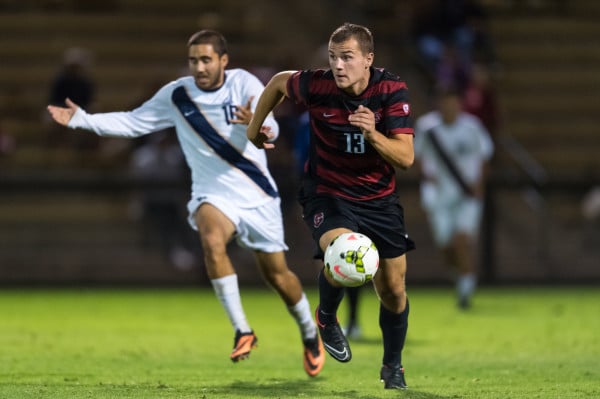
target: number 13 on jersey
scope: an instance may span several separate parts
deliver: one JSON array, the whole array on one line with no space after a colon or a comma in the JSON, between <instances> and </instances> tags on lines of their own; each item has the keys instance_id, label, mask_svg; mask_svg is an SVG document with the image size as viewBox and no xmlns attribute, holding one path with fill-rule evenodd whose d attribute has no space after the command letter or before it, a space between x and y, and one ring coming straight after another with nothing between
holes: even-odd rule
<instances>
[{"instance_id":1,"label":"number 13 on jersey","mask_svg":"<svg viewBox=\"0 0 600 399\"><path fill-rule=\"evenodd\" d=\"M365 142L364 135L359 132L354 132L350 133L344 133L345 141L345 147L344 151L347 153L357 154L361 154L365 153Z\"/></svg>"}]
</instances>

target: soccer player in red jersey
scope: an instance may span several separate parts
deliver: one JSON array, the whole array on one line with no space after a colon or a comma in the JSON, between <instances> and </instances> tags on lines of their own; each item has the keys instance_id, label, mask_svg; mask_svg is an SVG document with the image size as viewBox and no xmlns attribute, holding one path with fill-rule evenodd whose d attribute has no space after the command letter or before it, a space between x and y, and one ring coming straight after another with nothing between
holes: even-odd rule
<instances>
[{"instance_id":1,"label":"soccer player in red jersey","mask_svg":"<svg viewBox=\"0 0 600 399\"><path fill-rule=\"evenodd\" d=\"M380 300L379 322L383 338L383 361L380 375L387 389L406 389L401 356L407 331L409 307L405 289L406 252L415 247L405 231L403 212L395 187L395 168L408 169L414 162L413 130L409 123L410 106L408 101L406 84L394 74L373 66L374 54L374 40L369 28L346 22L332 33L328 43L329 70L284 71L275 75L267 85L258 102L256 110L247 130L248 138L259 148L273 148L270 129L262 127L264 118L286 97L307 107L310 117L310 145L308 163L303 178L299 199L303 209L303 216L322 254L331 241L342 233L352 231L359 232L371 238L377 246L381 259L380 268L373 281ZM319 277L319 305L316 312L317 322L325 348L332 357L341 362L348 362L352 357L349 345L338 323L336 313L345 291L321 270Z\"/></svg>"}]
</instances>

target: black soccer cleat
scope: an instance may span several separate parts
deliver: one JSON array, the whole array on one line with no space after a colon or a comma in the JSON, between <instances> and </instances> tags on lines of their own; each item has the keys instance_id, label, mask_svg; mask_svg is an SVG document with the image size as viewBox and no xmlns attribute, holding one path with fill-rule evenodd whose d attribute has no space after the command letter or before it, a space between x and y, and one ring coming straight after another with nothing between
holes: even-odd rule
<instances>
[{"instance_id":1,"label":"black soccer cleat","mask_svg":"<svg viewBox=\"0 0 600 399\"><path fill-rule=\"evenodd\" d=\"M383 383L384 381L384 389L401 389L403 390L408 388L405 380L404 373L404 368L402 367L391 368L385 365L381 367L380 378Z\"/></svg>"},{"instance_id":2,"label":"black soccer cleat","mask_svg":"<svg viewBox=\"0 0 600 399\"><path fill-rule=\"evenodd\" d=\"M319 319L319 310L317 307L316 316L316 320L325 350L335 359L340 362L347 362L351 360L352 356L350 347L337 320L333 323L327 324L322 324Z\"/></svg>"}]
</instances>

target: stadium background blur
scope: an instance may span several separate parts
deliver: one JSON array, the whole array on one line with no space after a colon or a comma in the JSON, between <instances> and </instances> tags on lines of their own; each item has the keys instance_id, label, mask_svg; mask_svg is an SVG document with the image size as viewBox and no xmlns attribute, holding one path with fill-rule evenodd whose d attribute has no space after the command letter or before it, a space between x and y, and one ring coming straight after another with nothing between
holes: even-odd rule
<instances>
[{"instance_id":1,"label":"stadium background blur","mask_svg":"<svg viewBox=\"0 0 600 399\"><path fill-rule=\"evenodd\" d=\"M49 145L47 137L49 126L45 111L49 88L68 48L85 48L93 57L89 71L96 88L91 111L100 112L131 108L157 86L186 73L185 41L196 29L218 28L230 40L230 66L247 68L266 80L277 69L312 67L312 57L334 27L347 20L371 27L376 39L376 63L400 74L409 84L415 118L427 110L427 88L415 56L415 44L410 34L418 1L361 0L305 2L284 2L273 0L238 1L136 0L0 0L0 285L101 284L208 285L198 252L194 267L175 268L161 253L161 246L148 240L134 200L147 188L175 190L180 195L182 212L187 192L187 176L144 178L129 173L130 154L139 143L105 140L80 147L69 145ZM600 3L586 0L483 0L498 61L494 75L503 123L497 137L497 157L491 180L495 205L481 237L481 277L486 284L600 283L600 231L599 200L591 194L600 184L600 137L597 132L600 120L596 99L600 86ZM317 268L308 256L313 248L295 200L296 179L291 157L295 109L291 105L278 111L282 130L277 151L269 153L271 169L279 185L283 201L290 264L305 284L314 284ZM416 168L398 174L399 190L406 212L408 228L419 248L410 255L409 283L437 283L447 280L419 204ZM234 247L232 255L241 280L248 284L261 283L249 253ZM72 131L72 135L92 134Z\"/></svg>"}]
</instances>

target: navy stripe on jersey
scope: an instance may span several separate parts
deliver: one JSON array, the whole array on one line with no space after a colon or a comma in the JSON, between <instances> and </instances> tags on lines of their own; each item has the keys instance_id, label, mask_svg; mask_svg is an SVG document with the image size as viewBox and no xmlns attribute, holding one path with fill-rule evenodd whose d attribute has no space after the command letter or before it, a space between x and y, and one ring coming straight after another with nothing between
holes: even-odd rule
<instances>
[{"instance_id":1,"label":"navy stripe on jersey","mask_svg":"<svg viewBox=\"0 0 600 399\"><path fill-rule=\"evenodd\" d=\"M193 101L189 97L184 87L182 86L175 89L172 94L172 101L176 105L180 112L195 131L215 152L218 155L226 161L243 172L266 193L275 199L279 195L267 178L256 165L246 158L234 147L223 138L206 119Z\"/></svg>"},{"instance_id":2,"label":"navy stripe on jersey","mask_svg":"<svg viewBox=\"0 0 600 399\"><path fill-rule=\"evenodd\" d=\"M330 70L300 71L293 75L287 83L288 94L291 99L308 107L310 116L312 137L307 175L315 184L316 192L339 196L347 199L360 201L383 197L392 194L395 190L395 170L364 138L359 128L348 124L348 117L361 105L369 108L375 115L376 129L387 136L399 134L414 134L409 119L410 111L406 84L394 75L381 69L371 68L371 76L369 84L365 91L357 96L352 96L339 89Z\"/></svg>"}]
</instances>

